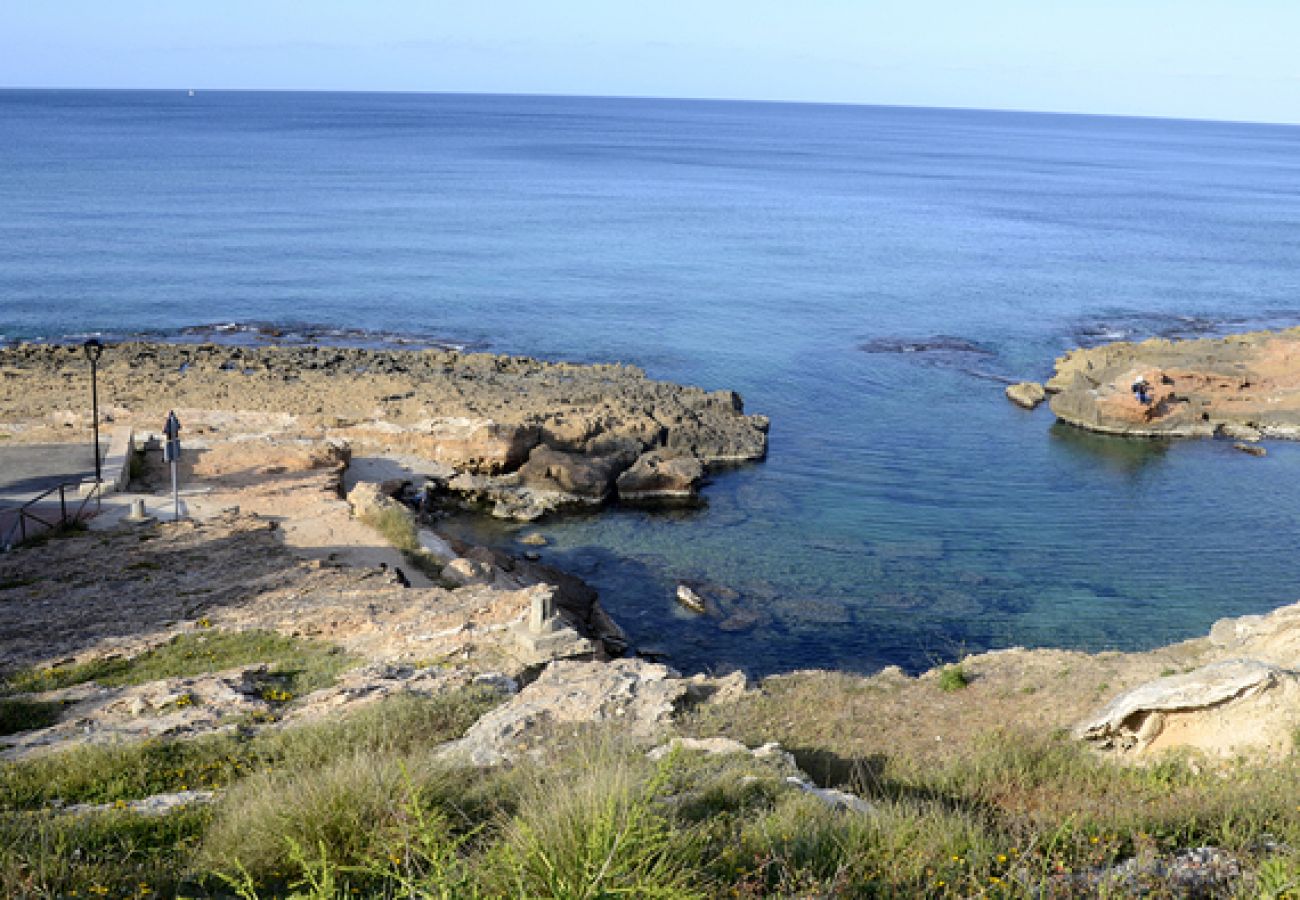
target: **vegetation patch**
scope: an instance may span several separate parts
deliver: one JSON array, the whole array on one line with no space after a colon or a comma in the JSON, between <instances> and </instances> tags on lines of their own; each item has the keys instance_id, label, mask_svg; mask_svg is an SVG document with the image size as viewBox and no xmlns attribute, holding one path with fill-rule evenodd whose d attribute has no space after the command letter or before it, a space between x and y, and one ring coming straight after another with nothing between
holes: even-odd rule
<instances>
[{"instance_id":1,"label":"vegetation patch","mask_svg":"<svg viewBox=\"0 0 1300 900\"><path fill-rule=\"evenodd\" d=\"M91 681L110 687L134 685L171 677L189 677L249 665L266 664L279 689L297 696L331 685L341 672L357 664L358 659L336 646L322 642L290 637L267 631L205 631L177 636L167 643L134 657L104 658L67 666L23 670L9 677L3 685L6 691L32 693L62 688Z\"/></svg>"},{"instance_id":2,"label":"vegetation patch","mask_svg":"<svg viewBox=\"0 0 1300 900\"><path fill-rule=\"evenodd\" d=\"M360 521L378 531L388 543L401 552L404 559L413 567L432 580L437 581L441 578L442 566L436 557L421 546L418 535L418 525L410 511L398 504L369 510L360 517Z\"/></svg>"},{"instance_id":3,"label":"vegetation patch","mask_svg":"<svg viewBox=\"0 0 1300 900\"><path fill-rule=\"evenodd\" d=\"M938 682L940 689L946 692L951 692L963 689L971 683L971 676L958 664L946 665L940 672Z\"/></svg>"},{"instance_id":4,"label":"vegetation patch","mask_svg":"<svg viewBox=\"0 0 1300 900\"><path fill-rule=\"evenodd\" d=\"M15 898L151 898L176 896L182 887L188 859L206 827L211 813L207 808L189 808L155 818L119 811L74 816L55 812L17 813L0 811L0 895Z\"/></svg>"},{"instance_id":5,"label":"vegetation patch","mask_svg":"<svg viewBox=\"0 0 1300 900\"><path fill-rule=\"evenodd\" d=\"M63 705L57 702L45 702L24 698L0 698L0 736L9 735L24 731L47 727L56 723Z\"/></svg>"},{"instance_id":6,"label":"vegetation patch","mask_svg":"<svg viewBox=\"0 0 1300 900\"><path fill-rule=\"evenodd\" d=\"M421 746L433 746L461 736L478 717L501 699L495 692L474 688L426 698L403 694L369 705L338 721L246 734L216 735L187 740L158 740L110 746L84 746L19 762L0 763L0 810L38 810L57 803L110 803L133 800L170 791L223 788L244 776L270 768L310 771L352 754L404 753Z\"/></svg>"}]
</instances>

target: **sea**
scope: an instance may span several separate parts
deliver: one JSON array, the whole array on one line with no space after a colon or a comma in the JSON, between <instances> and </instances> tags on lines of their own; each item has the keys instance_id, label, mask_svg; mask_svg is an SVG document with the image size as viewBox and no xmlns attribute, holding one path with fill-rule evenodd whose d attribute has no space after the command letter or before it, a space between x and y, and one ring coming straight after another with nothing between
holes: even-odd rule
<instances>
[{"instance_id":1,"label":"sea","mask_svg":"<svg viewBox=\"0 0 1300 900\"><path fill-rule=\"evenodd\" d=\"M895 664L912 672L974 652L1014 646L1136 650L1204 634L1216 618L1266 612L1300 597L1300 447L1272 442L1261 460L1219 441L1158 442L1097 437L1009 404L1005 383L1050 376L1055 358L1073 347L1155 336L1195 337L1300 324L1300 129L1294 126L918 108L572 97L429 94L0 90L0 340L165 339L456 347L558 360L635 363L655 378L735 390L772 422L767 461L714 472L698 509L617 509L543 524L545 559L588 580L637 646L687 672L743 669L756 677L815 666L867 673ZM462 534L509 545L516 530L470 517L444 524ZM673 601L677 584L693 584L714 607L701 617Z\"/></svg>"}]
</instances>

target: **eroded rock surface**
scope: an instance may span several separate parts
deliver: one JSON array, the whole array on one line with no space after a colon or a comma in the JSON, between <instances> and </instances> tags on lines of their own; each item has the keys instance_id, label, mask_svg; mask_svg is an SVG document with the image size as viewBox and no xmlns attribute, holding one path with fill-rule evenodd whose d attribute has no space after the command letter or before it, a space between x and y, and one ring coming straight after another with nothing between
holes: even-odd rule
<instances>
[{"instance_id":1,"label":"eroded rock surface","mask_svg":"<svg viewBox=\"0 0 1300 900\"><path fill-rule=\"evenodd\" d=\"M1254 659L1223 660L1182 674L1163 677L1118 696L1093 719L1078 728L1078 736L1120 753L1136 753L1186 747L1226 756L1250 751L1283 752L1290 748L1293 733L1300 724L1300 673Z\"/></svg>"},{"instance_id":2,"label":"eroded rock surface","mask_svg":"<svg viewBox=\"0 0 1300 900\"><path fill-rule=\"evenodd\" d=\"M451 488L509 518L532 519L568 504L595 504L612 497L615 480L647 452L664 449L702 465L762 459L766 452L767 419L744 414L741 398L732 391L709 391L647 379L641 370L623 365L577 365L436 350L400 351L306 347L245 347L124 343L107 348L99 366L99 394L108 419L143 429L157 429L172 408L181 416L184 440L232 430L336 438L366 452L414 455L484 480L451 481ZM0 350L0 423L22 423L32 440L76 437L90 425L68 398L85 396L89 376L79 347L25 345Z\"/></svg>"},{"instance_id":3,"label":"eroded rock surface","mask_svg":"<svg viewBox=\"0 0 1300 900\"><path fill-rule=\"evenodd\" d=\"M652 738L668 723L678 703L689 694L688 684L667 666L629 657L605 663L564 661L552 663L537 679L507 703L483 716L461 740L449 745L444 752L451 757L465 759L477 765L493 765L512 760L557 724L617 722L623 735Z\"/></svg>"},{"instance_id":4,"label":"eroded rock surface","mask_svg":"<svg viewBox=\"0 0 1300 900\"><path fill-rule=\"evenodd\" d=\"M1140 436L1207 437L1215 435L1300 439L1300 328L1276 332L1259 332L1218 339L1176 341L1155 339L1139 343L1122 342L1070 352L1056 361L1056 372L1045 387L1052 393L1051 408L1060 420L1095 431ZM1131 387L1141 377L1149 387L1146 403L1141 401Z\"/></svg>"}]
</instances>

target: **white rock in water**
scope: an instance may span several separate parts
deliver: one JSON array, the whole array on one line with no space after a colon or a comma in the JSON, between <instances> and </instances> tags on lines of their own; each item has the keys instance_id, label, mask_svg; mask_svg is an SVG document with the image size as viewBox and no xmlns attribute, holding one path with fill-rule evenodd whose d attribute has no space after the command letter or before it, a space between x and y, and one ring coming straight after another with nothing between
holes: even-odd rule
<instances>
[{"instance_id":1,"label":"white rock in water","mask_svg":"<svg viewBox=\"0 0 1300 900\"><path fill-rule=\"evenodd\" d=\"M676 592L676 598L681 605L690 610L703 615L706 611L706 604L702 597L687 585L678 585Z\"/></svg>"}]
</instances>

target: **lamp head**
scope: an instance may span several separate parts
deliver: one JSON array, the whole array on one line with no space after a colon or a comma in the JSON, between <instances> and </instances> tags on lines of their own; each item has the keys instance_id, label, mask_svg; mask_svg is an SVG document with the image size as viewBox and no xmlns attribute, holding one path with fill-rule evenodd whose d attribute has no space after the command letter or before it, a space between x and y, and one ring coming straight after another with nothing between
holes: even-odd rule
<instances>
[{"instance_id":1,"label":"lamp head","mask_svg":"<svg viewBox=\"0 0 1300 900\"><path fill-rule=\"evenodd\" d=\"M104 345L96 338L91 338L83 343L83 349L88 360L93 363L98 361L104 349Z\"/></svg>"}]
</instances>

